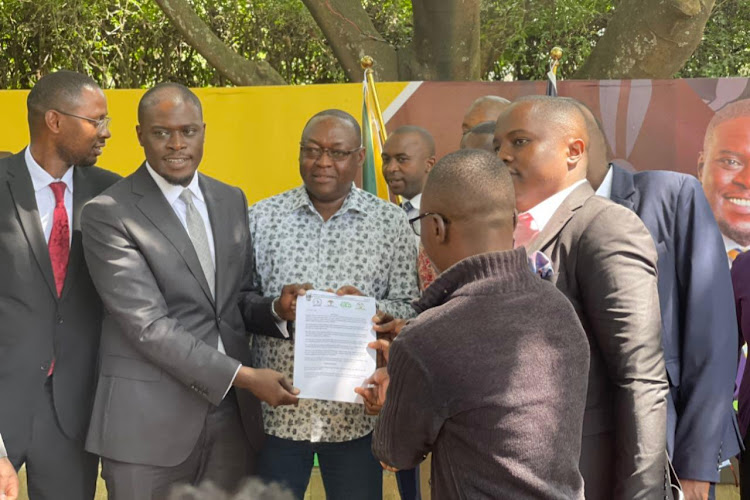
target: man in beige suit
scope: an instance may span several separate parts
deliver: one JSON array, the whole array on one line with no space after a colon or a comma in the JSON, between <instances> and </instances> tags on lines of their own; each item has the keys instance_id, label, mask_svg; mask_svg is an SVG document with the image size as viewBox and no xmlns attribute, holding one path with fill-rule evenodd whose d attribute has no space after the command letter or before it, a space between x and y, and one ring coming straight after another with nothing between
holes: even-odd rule
<instances>
[{"instance_id":1,"label":"man in beige suit","mask_svg":"<svg viewBox=\"0 0 750 500\"><path fill-rule=\"evenodd\" d=\"M529 253L539 250L551 259L554 271L553 281L572 303L583 325L590 343L591 358L580 467L584 480L587 500L608 499L655 499L665 497L666 400L668 386L661 344L661 326L656 273L657 256L650 233L634 213L604 198L596 197L586 178L588 140L584 117L573 102L545 96L535 96L514 102L498 119L494 139L499 158L507 164L514 181L519 222L515 235L517 246L526 245Z\"/></svg>"}]
</instances>

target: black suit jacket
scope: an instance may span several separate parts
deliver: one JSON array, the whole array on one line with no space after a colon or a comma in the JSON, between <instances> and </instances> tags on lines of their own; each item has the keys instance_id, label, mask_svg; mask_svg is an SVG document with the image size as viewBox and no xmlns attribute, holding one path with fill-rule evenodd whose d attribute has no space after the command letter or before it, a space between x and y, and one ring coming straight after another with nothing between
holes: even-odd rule
<instances>
[{"instance_id":1,"label":"black suit jacket","mask_svg":"<svg viewBox=\"0 0 750 500\"><path fill-rule=\"evenodd\" d=\"M197 173L206 201L215 244L216 295L214 300L187 232L144 165L89 203L83 212L84 249L93 280L107 310L102 329L101 367L86 449L101 456L123 462L159 466L174 466L184 461L196 445L210 407L219 405L240 364L251 365L246 327L281 337L270 310L272 298L262 297L251 289L252 254L246 199L241 190ZM250 393L239 389L237 396L249 445L258 450L264 435L259 401ZM221 336L227 355L216 349Z\"/></svg>"},{"instance_id":2,"label":"black suit jacket","mask_svg":"<svg viewBox=\"0 0 750 500\"><path fill-rule=\"evenodd\" d=\"M700 184L694 177L680 173L661 171L648 171L632 173L613 164L612 200L634 211L643 221L653 238L658 254L658 282L662 324L662 340L669 385L667 445L677 474L682 478L714 482L718 481L718 462L737 454L741 445L735 413L732 407L732 397L737 366L737 328L731 280L725 251L720 232Z\"/></svg>"},{"instance_id":3,"label":"black suit jacket","mask_svg":"<svg viewBox=\"0 0 750 500\"><path fill-rule=\"evenodd\" d=\"M61 428L69 438L83 441L88 424L95 385L96 366L102 311L101 303L89 275L84 259L81 241L80 214L84 204L119 179L119 175L94 167L74 167L72 238L68 268L62 294L58 299L47 245L42 229L32 181L22 152L0 160L0 428L10 455L22 450L31 432L30 423L37 399L45 383L50 362L55 359L53 383L54 404Z\"/></svg>"}]
</instances>

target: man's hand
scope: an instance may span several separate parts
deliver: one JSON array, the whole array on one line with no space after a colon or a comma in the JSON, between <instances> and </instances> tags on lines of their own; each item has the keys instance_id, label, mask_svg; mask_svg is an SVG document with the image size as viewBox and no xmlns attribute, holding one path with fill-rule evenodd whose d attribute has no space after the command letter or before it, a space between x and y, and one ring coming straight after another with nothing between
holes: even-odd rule
<instances>
[{"instance_id":1,"label":"man's hand","mask_svg":"<svg viewBox=\"0 0 750 500\"><path fill-rule=\"evenodd\" d=\"M382 311L377 311L376 315L372 319L374 324L373 328L380 338L384 338L392 341L401 331L407 320L395 318L391 315Z\"/></svg>"},{"instance_id":2,"label":"man's hand","mask_svg":"<svg viewBox=\"0 0 750 500\"><path fill-rule=\"evenodd\" d=\"M286 321L294 321L296 318L296 305L298 297L305 295L306 291L313 288L310 283L305 283L303 284L289 284L284 286L279 297L275 300L273 305L275 313L281 318Z\"/></svg>"},{"instance_id":3,"label":"man's hand","mask_svg":"<svg viewBox=\"0 0 750 500\"><path fill-rule=\"evenodd\" d=\"M19 482L18 477L14 468L10 461L6 458L0 458L0 500L17 500L19 493Z\"/></svg>"},{"instance_id":4,"label":"man's hand","mask_svg":"<svg viewBox=\"0 0 750 500\"><path fill-rule=\"evenodd\" d=\"M387 390L390 379L386 368L378 368L365 382L365 387L358 387L354 389L356 393L363 397L365 405L365 413L369 415L377 415L380 411L385 403ZM375 349L384 357L387 362L390 345L389 341L382 339L369 343L368 347Z\"/></svg>"},{"instance_id":5,"label":"man's hand","mask_svg":"<svg viewBox=\"0 0 750 500\"><path fill-rule=\"evenodd\" d=\"M685 500L705 500L708 498L710 483L706 482L687 479L679 480L683 490Z\"/></svg>"},{"instance_id":6,"label":"man's hand","mask_svg":"<svg viewBox=\"0 0 750 500\"><path fill-rule=\"evenodd\" d=\"M299 389L293 387L291 383L280 373L276 371L268 369L257 369L245 366L242 366L235 379L234 386L250 391L259 399L267 403L273 407L295 404L298 402L297 394L299 394Z\"/></svg>"},{"instance_id":7,"label":"man's hand","mask_svg":"<svg viewBox=\"0 0 750 500\"><path fill-rule=\"evenodd\" d=\"M353 286L349 285L346 285L339 288L335 293L340 296L347 295L362 296L364 295L360 290Z\"/></svg>"},{"instance_id":8,"label":"man's hand","mask_svg":"<svg viewBox=\"0 0 750 500\"><path fill-rule=\"evenodd\" d=\"M400 470L396 468L388 465L385 463L381 461L380 462L381 466L384 470L389 471L395 473L399 471Z\"/></svg>"}]
</instances>

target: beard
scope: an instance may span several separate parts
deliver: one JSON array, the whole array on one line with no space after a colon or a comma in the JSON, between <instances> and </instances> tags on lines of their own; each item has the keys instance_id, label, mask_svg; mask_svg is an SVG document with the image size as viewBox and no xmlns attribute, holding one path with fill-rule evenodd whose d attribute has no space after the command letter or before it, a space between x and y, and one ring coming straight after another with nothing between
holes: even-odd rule
<instances>
[{"instance_id":1,"label":"beard","mask_svg":"<svg viewBox=\"0 0 750 500\"><path fill-rule=\"evenodd\" d=\"M717 220L718 225L722 234L728 238L734 241L743 247L747 247L750 246L750 224L731 225L722 218L722 219Z\"/></svg>"},{"instance_id":2,"label":"beard","mask_svg":"<svg viewBox=\"0 0 750 500\"><path fill-rule=\"evenodd\" d=\"M59 157L69 165L74 166L87 167L95 165L98 156L93 151L93 147L86 153L73 151L64 145L58 144L56 147L56 151Z\"/></svg>"}]
</instances>

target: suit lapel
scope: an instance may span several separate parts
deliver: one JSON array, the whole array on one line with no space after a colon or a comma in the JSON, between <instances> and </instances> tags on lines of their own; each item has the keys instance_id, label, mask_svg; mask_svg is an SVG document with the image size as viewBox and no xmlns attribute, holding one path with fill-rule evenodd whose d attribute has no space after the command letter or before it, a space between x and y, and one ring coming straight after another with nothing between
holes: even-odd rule
<instances>
[{"instance_id":1,"label":"suit lapel","mask_svg":"<svg viewBox=\"0 0 750 500\"><path fill-rule=\"evenodd\" d=\"M633 174L612 163L612 181L611 200L633 211L634 211L637 196L637 192L634 185L634 178Z\"/></svg>"},{"instance_id":2,"label":"suit lapel","mask_svg":"<svg viewBox=\"0 0 750 500\"><path fill-rule=\"evenodd\" d=\"M226 202L217 195L203 175L199 174L199 184L206 200L212 232L211 236L214 242L216 279L215 284L215 298L216 304L222 304L222 300L227 296L224 289L228 282L228 277L230 257L229 252L229 245L232 240L231 238L229 221L234 219L230 213Z\"/></svg>"},{"instance_id":3,"label":"suit lapel","mask_svg":"<svg viewBox=\"0 0 750 500\"><path fill-rule=\"evenodd\" d=\"M586 182L574 189L563 201L544 228L530 243L526 253L531 254L536 251L540 251L546 247L553 241L575 213L594 192L590 185Z\"/></svg>"},{"instance_id":4,"label":"suit lapel","mask_svg":"<svg viewBox=\"0 0 750 500\"><path fill-rule=\"evenodd\" d=\"M89 185L85 170L85 168L78 167L74 167L73 178L73 201L72 222L71 226L72 230L72 236L68 268L62 294L64 298L73 286L83 263L83 254L81 233L80 226L80 217L83 206L93 197L92 187Z\"/></svg>"},{"instance_id":5,"label":"suit lapel","mask_svg":"<svg viewBox=\"0 0 750 500\"><path fill-rule=\"evenodd\" d=\"M193 245L184 227L159 188L151 177L144 163L133 175L133 193L142 197L137 203L138 208L173 245L177 250L200 285L208 299L213 302L213 298Z\"/></svg>"},{"instance_id":6,"label":"suit lapel","mask_svg":"<svg viewBox=\"0 0 750 500\"><path fill-rule=\"evenodd\" d=\"M8 170L9 178L8 182L10 191L13 198L22 228L50 291L57 300L58 297L47 243L44 236L32 181L24 159L24 151L14 156L13 162Z\"/></svg>"}]
</instances>

